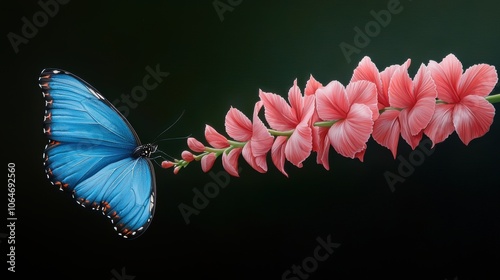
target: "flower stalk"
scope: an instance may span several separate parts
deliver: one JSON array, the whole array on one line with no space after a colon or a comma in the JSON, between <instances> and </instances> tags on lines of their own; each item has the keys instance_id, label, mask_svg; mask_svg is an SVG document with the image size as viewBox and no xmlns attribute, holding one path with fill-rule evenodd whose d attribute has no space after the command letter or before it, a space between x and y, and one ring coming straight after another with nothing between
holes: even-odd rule
<instances>
[{"instance_id":1,"label":"flower stalk","mask_svg":"<svg viewBox=\"0 0 500 280\"><path fill-rule=\"evenodd\" d=\"M302 168L302 162L313 153L317 153L317 163L329 169L329 149L333 148L340 155L362 161L367 148L367 141L371 137L379 144L389 149L395 159L401 137L413 150L417 147L423 136L427 136L434 145L444 141L455 131L465 145L474 139L481 137L489 131L495 112L494 103L500 103L500 94L490 94L499 80L495 67L487 64L476 64L463 71L462 63L451 53L440 62L430 61L427 65L421 64L413 79L408 75L411 59L400 65L391 65L380 72L369 57L364 57L357 66L349 83L345 86L335 80L324 86L311 75L302 93L295 80L288 92L288 101L278 94L259 91L260 100L255 103L252 118L248 118L239 110L231 107L225 117L225 131L229 137L224 136L209 125L205 126L206 145L191 136L187 142L190 151L182 151L181 158L162 162L164 168L174 168L174 174L194 161L199 161L204 172L209 172L217 158L221 158L224 169L233 176L239 176L238 161L241 155L251 167L261 173L267 172L267 156L270 151L272 162L286 177L285 162L289 162L298 168ZM264 121L257 115L264 108Z\"/></svg>"}]
</instances>

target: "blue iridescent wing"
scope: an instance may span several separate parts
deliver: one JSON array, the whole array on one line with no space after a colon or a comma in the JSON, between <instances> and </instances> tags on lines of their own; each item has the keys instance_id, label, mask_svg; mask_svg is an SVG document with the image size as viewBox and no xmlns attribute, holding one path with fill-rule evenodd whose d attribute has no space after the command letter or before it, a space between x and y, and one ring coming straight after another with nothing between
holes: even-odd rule
<instances>
[{"instance_id":1,"label":"blue iridescent wing","mask_svg":"<svg viewBox=\"0 0 500 280\"><path fill-rule=\"evenodd\" d=\"M154 214L155 202L155 191L154 169L148 157L157 147L150 145L141 145L139 138L132 127L121 113L94 88L83 80L68 72L56 69L44 69L40 75L39 82L45 101L44 132L49 139L44 154L44 163L47 176L53 184L64 190L69 191L80 205L101 211L110 218L119 234L125 237L137 237L148 227ZM146 156L137 154L138 150L145 151Z\"/></svg>"}]
</instances>

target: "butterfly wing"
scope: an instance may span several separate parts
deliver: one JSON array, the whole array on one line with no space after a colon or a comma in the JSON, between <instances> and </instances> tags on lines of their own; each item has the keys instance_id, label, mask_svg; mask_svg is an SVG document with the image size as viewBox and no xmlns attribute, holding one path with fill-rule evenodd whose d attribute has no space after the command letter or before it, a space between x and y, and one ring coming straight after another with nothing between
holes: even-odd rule
<instances>
[{"instance_id":1,"label":"butterfly wing","mask_svg":"<svg viewBox=\"0 0 500 280\"><path fill-rule=\"evenodd\" d=\"M136 237L145 230L151 221L154 212L155 200L155 191L154 170L148 158L133 156L133 152L140 144L139 138L124 116L92 86L71 73L56 69L46 69L41 73L39 81L45 100L44 132L50 140L44 151L44 163L47 175L53 184L62 189L70 191L80 205L102 210L104 214L111 218L116 230L125 237Z\"/></svg>"}]
</instances>

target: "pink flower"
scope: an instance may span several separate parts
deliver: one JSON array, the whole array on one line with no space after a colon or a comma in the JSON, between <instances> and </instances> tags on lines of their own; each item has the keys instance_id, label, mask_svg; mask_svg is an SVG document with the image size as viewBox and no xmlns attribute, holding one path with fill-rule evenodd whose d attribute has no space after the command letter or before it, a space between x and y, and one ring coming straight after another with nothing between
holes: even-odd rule
<instances>
[{"instance_id":1,"label":"pink flower","mask_svg":"<svg viewBox=\"0 0 500 280\"><path fill-rule=\"evenodd\" d=\"M380 144L390 149L394 157L396 157L398 144L400 135L414 149L418 144L422 137L422 132L429 122L434 110L436 93L435 85L428 70L422 64L413 82L406 71L412 62L408 59L403 65L392 65L379 73L374 63L366 56L359 64L355 70L351 81L362 80L367 80L372 82L377 86L378 108L384 111L374 123L372 138Z\"/></svg>"},{"instance_id":2,"label":"pink flower","mask_svg":"<svg viewBox=\"0 0 500 280\"><path fill-rule=\"evenodd\" d=\"M285 158L293 164L300 168L304 160L310 155L312 148L312 130L310 126L310 120L314 112L314 96L303 96L297 85L297 80L295 80L293 86L289 89L288 98L290 105L280 96L272 93L267 93L261 91L259 95L265 107L265 117L271 128L282 132L293 131L291 136L277 136L272 148L271 156L274 164L282 173L288 176L284 169Z\"/></svg>"},{"instance_id":3,"label":"pink flower","mask_svg":"<svg viewBox=\"0 0 500 280\"><path fill-rule=\"evenodd\" d=\"M374 111L378 112L376 94L376 88L373 83L366 81L359 81L351 83L346 87L337 81L332 81L326 86L316 91L316 104L319 117L324 121L331 121L333 124L328 128L321 128L319 132L325 135L324 141L329 141L336 151L343 156L363 160L364 153L366 149L366 144L372 131ZM322 151L323 166L328 160L326 151Z\"/></svg>"},{"instance_id":4,"label":"pink flower","mask_svg":"<svg viewBox=\"0 0 500 280\"><path fill-rule=\"evenodd\" d=\"M455 130L462 142L466 145L473 139L483 136L489 129L492 123L495 112L494 106L483 98L491 93L498 80L497 73L495 67L485 64L479 64L469 67L464 73L461 62L453 54L449 54L439 64L434 61L430 61L428 67L437 86L438 98L444 102L436 105L435 111L429 124L424 133L431 139L434 145L443 141Z\"/></svg>"},{"instance_id":5,"label":"pink flower","mask_svg":"<svg viewBox=\"0 0 500 280\"><path fill-rule=\"evenodd\" d=\"M360 62L357 67L354 71L350 82L353 82L363 80L369 81L375 84L377 89L377 93L378 109L381 110L386 107L390 107L389 101L388 90L390 82L392 76L395 71L401 65L393 65L386 68L380 73L376 66L369 57L365 56ZM409 68L410 60L408 59L403 65Z\"/></svg>"},{"instance_id":6,"label":"pink flower","mask_svg":"<svg viewBox=\"0 0 500 280\"><path fill-rule=\"evenodd\" d=\"M328 157L330 145L330 142L327 136L328 128L315 126L313 124L321 120L316 109L311 118L310 125L312 129L312 141L313 139L312 151L317 152L317 157L316 162L323 165L326 170L329 170L329 164ZM312 75L310 75L310 79L307 81L305 89L305 95L315 95L318 89L322 88L323 86L320 82L316 81Z\"/></svg>"},{"instance_id":7,"label":"pink flower","mask_svg":"<svg viewBox=\"0 0 500 280\"><path fill-rule=\"evenodd\" d=\"M400 65L394 65L386 67L381 73L369 57L365 56L360 62L354 72L350 82L365 80L375 84L377 89L377 95L378 109L383 110L386 108L391 107L389 100L389 87L391 79L395 71L399 69ZM374 124L372 137L381 145L390 149L395 157L400 134L399 115L399 111L395 110L386 110L375 120ZM410 60L409 59L402 65L408 68L410 64Z\"/></svg>"},{"instance_id":8,"label":"pink flower","mask_svg":"<svg viewBox=\"0 0 500 280\"><path fill-rule=\"evenodd\" d=\"M417 72L413 81L409 76L405 64L396 70L391 80L389 88L389 101L392 107L398 108L399 112L398 118L400 125L402 137L414 150L422 138L423 132L431 119L435 109L436 97L437 95L436 86L427 68L422 64ZM376 129L380 128L377 125Z\"/></svg>"},{"instance_id":9,"label":"pink flower","mask_svg":"<svg viewBox=\"0 0 500 280\"><path fill-rule=\"evenodd\" d=\"M240 111L235 108L231 108L226 115L225 122L226 131L230 137L237 141L246 142L243 148L235 147L228 153L223 153L222 163L227 172L234 176L238 176L238 172L237 161L240 154L242 154L246 161L258 172L265 173L267 170L266 154L271 148L273 142L273 138L268 131L263 122L259 119L258 114L263 104L262 104L261 100L254 105L253 119L253 123Z\"/></svg>"}]
</instances>

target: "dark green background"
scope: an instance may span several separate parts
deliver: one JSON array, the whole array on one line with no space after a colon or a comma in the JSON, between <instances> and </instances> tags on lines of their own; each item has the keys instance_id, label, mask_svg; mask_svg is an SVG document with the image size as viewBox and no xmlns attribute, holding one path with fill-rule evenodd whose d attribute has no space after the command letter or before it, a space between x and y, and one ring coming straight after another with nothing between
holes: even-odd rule
<instances>
[{"instance_id":1,"label":"dark green background","mask_svg":"<svg viewBox=\"0 0 500 280\"><path fill-rule=\"evenodd\" d=\"M411 74L423 63L454 53L466 68L476 63L486 63L500 67L498 1L401 1L402 10L348 63L339 48L341 42L353 44L355 26L363 28L372 18L369 11L386 9L388 1L302 1L243 1L221 21L211 1L73 1L59 7L60 11L15 53L7 37L8 32L21 33L22 17L30 18L42 8L34 1L3 8L2 25L2 75L4 163L16 163L17 187L16 267L18 276L30 273L37 278L68 279L113 279L113 270L121 272L122 267L137 279L281 279L284 272L313 254L317 237L330 238L340 246L308 279L454 279L499 279L500 245L500 212L499 161L500 119L497 113L489 133L465 146L454 133L402 183L392 193L383 175L385 171L397 173L399 161L393 160L390 152L370 139L364 163L339 156L332 151L330 172L315 163L315 153L304 164L302 170L287 164L288 179L269 162L269 173L260 175L240 159L241 177L232 179L198 216L191 216L191 223L186 225L178 209L180 203L192 205L193 188L201 189L213 180L195 163L174 176L171 170L156 168L157 188L157 207L153 223L143 236L133 241L118 239L106 218L78 206L65 194L56 190L45 178L41 157L46 140L42 132L43 100L37 84L38 75L44 67L58 67L72 72L89 82L112 102L141 83L149 64L171 74L129 113L128 119L144 142L151 141L185 111L180 121L162 137L182 137L190 134L201 140L206 123L223 132L225 114L232 105L250 116L260 89L286 96L294 78L302 89L311 73L324 84L334 79L347 84L358 61L365 55L370 56L380 69L412 59ZM187 146L185 140L172 140L160 143L161 150L177 158ZM408 159L411 149L401 140L399 154ZM6 242L2 239L2 267L7 254ZM222 168L219 159L212 171L219 172Z\"/></svg>"}]
</instances>

